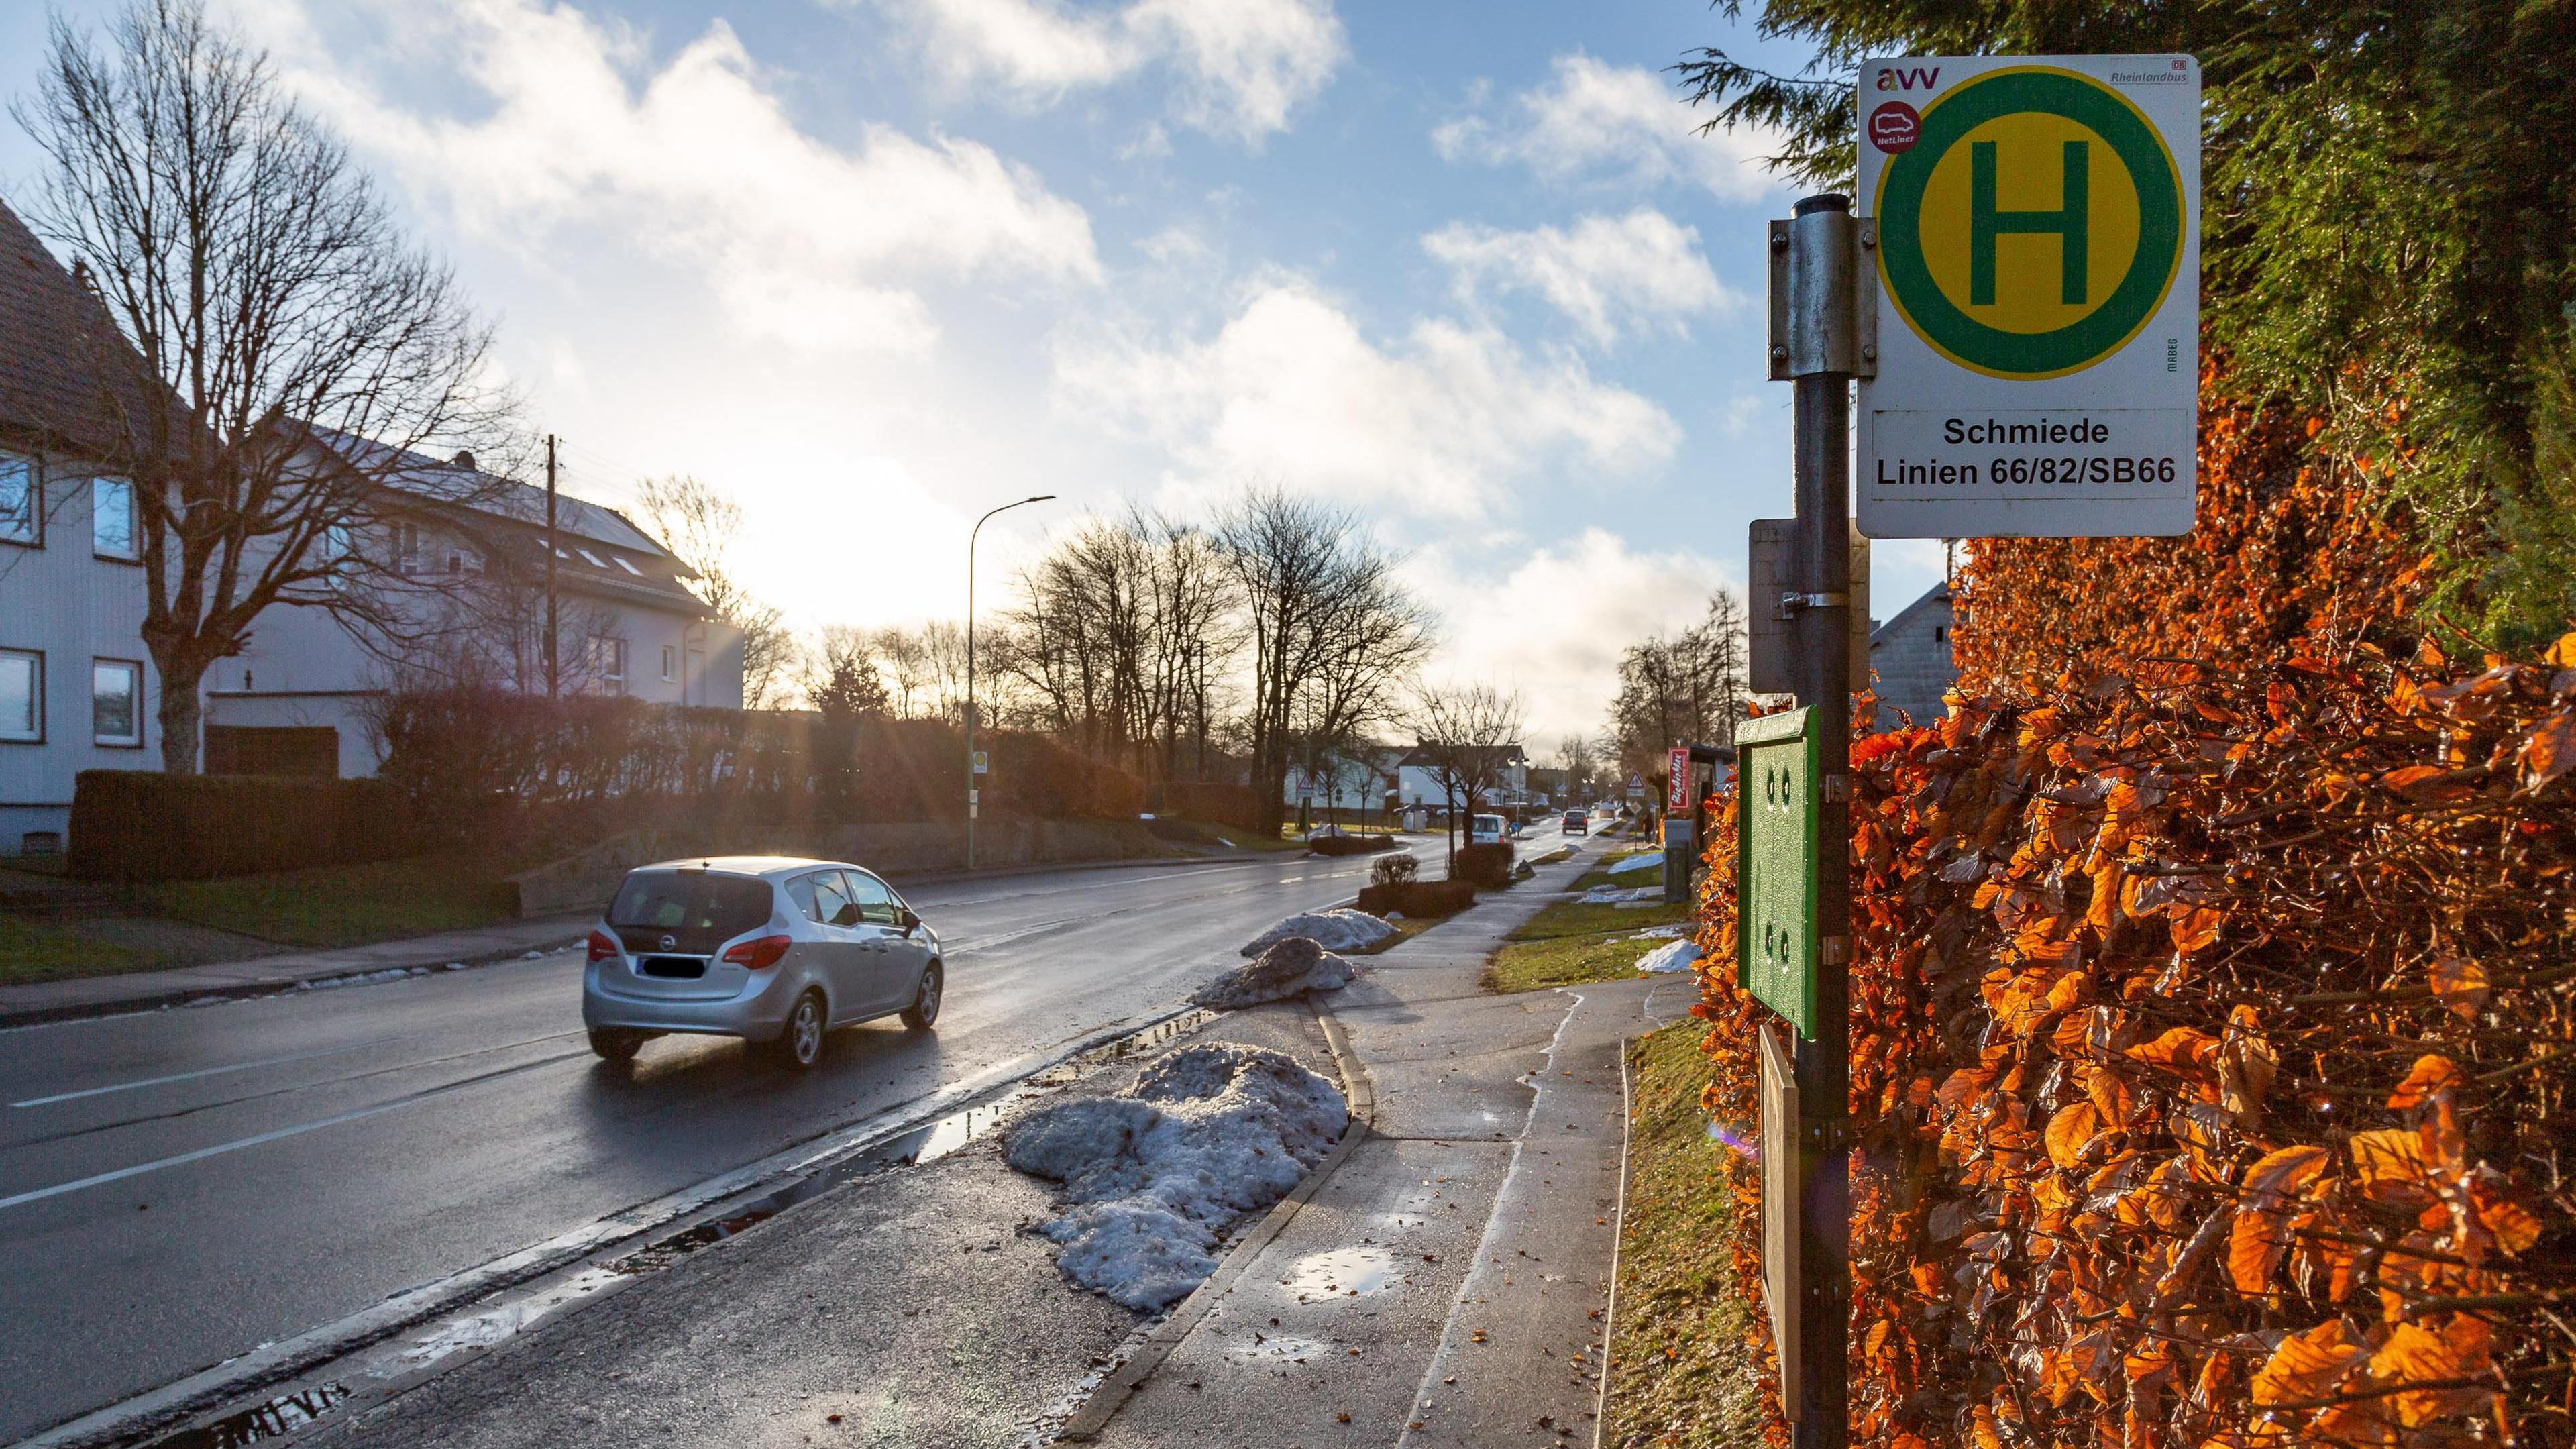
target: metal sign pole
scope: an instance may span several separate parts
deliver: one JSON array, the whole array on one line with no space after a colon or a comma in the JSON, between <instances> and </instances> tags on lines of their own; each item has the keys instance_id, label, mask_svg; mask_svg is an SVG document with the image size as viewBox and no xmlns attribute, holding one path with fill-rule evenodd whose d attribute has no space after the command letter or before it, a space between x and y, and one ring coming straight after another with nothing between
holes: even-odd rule
<instances>
[{"instance_id":1,"label":"metal sign pole","mask_svg":"<svg viewBox=\"0 0 2576 1449\"><path fill-rule=\"evenodd\" d=\"M1843 1449L1847 1442L1850 1221L1846 1131L1848 1092L1850 597L1850 407L1852 379L1864 364L1854 315L1859 234L1847 196L1826 194L1801 199L1788 226L1788 373L1793 382L1796 519L1789 594L1794 688L1821 756L1814 864L1818 977L1815 990L1815 1036L1796 1040L1800 1206L1799 1408L1792 1424L1794 1449Z\"/></svg>"}]
</instances>

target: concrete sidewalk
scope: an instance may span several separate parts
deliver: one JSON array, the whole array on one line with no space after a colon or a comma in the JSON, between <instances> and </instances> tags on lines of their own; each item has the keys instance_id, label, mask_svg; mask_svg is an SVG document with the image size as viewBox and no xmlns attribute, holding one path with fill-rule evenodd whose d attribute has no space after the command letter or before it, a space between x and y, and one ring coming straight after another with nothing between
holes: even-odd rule
<instances>
[{"instance_id":1,"label":"concrete sidewalk","mask_svg":"<svg viewBox=\"0 0 2576 1449\"><path fill-rule=\"evenodd\" d=\"M1165 1362L1098 1432L1098 1443L1121 1446L1488 1446L1507 1443L1594 1443L1623 1158L1620 1043L1649 1026L1650 997L1677 1011L1688 1003L1658 979L1496 997L1478 985L1490 951L1574 879L1594 852L1586 853L1379 958L1365 977L1327 1002L1374 1093L1375 1124L1313 1196L1209 1304Z\"/></svg>"}]
</instances>

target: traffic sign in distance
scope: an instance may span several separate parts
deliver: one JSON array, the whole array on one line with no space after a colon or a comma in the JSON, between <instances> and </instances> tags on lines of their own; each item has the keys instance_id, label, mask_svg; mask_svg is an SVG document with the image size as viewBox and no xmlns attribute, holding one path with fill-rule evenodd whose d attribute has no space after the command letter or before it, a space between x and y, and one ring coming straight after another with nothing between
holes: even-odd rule
<instances>
[{"instance_id":1,"label":"traffic sign in distance","mask_svg":"<svg viewBox=\"0 0 2576 1449\"><path fill-rule=\"evenodd\" d=\"M1739 986L1789 1020L1802 1038L1814 1038L1817 1026L1817 976L1821 965L1816 876L1822 772L1821 743L1809 726L1811 707L1748 720L1738 727L1737 962Z\"/></svg>"},{"instance_id":2,"label":"traffic sign in distance","mask_svg":"<svg viewBox=\"0 0 2576 1449\"><path fill-rule=\"evenodd\" d=\"M1859 387L1858 525L1870 537L2127 536L2187 533L2193 523L2198 380L2199 70L2191 56L1876 59L1862 65L1858 90L1859 211L1875 230L1874 272L1878 357Z\"/></svg>"}]
</instances>

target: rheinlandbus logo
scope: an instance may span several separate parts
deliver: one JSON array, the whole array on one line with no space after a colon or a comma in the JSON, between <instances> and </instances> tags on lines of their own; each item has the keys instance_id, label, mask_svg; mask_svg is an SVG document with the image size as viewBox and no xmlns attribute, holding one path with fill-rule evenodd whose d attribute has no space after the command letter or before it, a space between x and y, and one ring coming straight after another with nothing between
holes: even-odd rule
<instances>
[{"instance_id":1,"label":"rheinlandbus logo","mask_svg":"<svg viewBox=\"0 0 2576 1449\"><path fill-rule=\"evenodd\" d=\"M2126 98L2091 77L2054 67L2030 66L1991 71L1965 81L1921 108L1917 138L1885 161L1876 198L1882 277L1899 312L1924 343L1963 367L2003 379L2043 379L2080 371L2121 350L2159 309L2178 271L2185 209L2177 164L2153 125Z\"/></svg>"}]
</instances>

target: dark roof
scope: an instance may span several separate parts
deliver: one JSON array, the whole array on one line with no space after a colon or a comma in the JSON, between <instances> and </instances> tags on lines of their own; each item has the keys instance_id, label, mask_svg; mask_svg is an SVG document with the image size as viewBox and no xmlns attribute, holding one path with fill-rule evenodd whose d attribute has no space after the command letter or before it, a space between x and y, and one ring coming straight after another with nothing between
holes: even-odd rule
<instances>
[{"instance_id":1,"label":"dark roof","mask_svg":"<svg viewBox=\"0 0 2576 1449\"><path fill-rule=\"evenodd\" d=\"M474 517L473 531L484 535L511 568L544 566L545 489L486 472L464 458L443 461L428 455L317 427L313 437L390 487ZM703 608L685 582L695 575L619 511L558 493L556 518L558 582L563 586Z\"/></svg>"},{"instance_id":2,"label":"dark roof","mask_svg":"<svg viewBox=\"0 0 2576 1449\"><path fill-rule=\"evenodd\" d=\"M1871 634L1873 648L1901 625L1930 609L1938 607L1945 614L1950 611L1951 596L1947 580L1934 585L1893 617L1878 625Z\"/></svg>"},{"instance_id":3,"label":"dark roof","mask_svg":"<svg viewBox=\"0 0 2576 1449\"><path fill-rule=\"evenodd\" d=\"M114 323L104 304L73 278L6 204L0 204L0 428L72 451L115 457L123 453L126 430L121 412L140 417L146 400L160 391ZM122 410L110 399L124 398Z\"/></svg>"}]
</instances>

